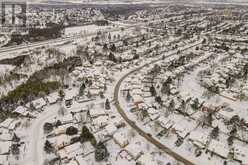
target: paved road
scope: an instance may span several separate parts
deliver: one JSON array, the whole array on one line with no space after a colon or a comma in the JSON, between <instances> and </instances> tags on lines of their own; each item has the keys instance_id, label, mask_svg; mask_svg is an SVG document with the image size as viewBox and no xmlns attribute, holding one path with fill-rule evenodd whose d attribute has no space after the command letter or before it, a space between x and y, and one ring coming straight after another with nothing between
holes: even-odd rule
<instances>
[{"instance_id":1,"label":"paved road","mask_svg":"<svg viewBox=\"0 0 248 165\"><path fill-rule=\"evenodd\" d=\"M150 135L145 132L139 127L136 125L134 121L130 120L126 114L124 109L120 106L119 97L119 95L120 87L123 81L130 75L142 69L148 65L151 64L153 64L163 59L161 58L158 59L153 61L147 64L142 65L142 66L135 69L124 75L117 83L114 90L114 96L115 106L117 110L124 120L135 130L143 137L148 141L153 144L160 149L169 155L173 157L177 160L187 165L194 165L194 163L193 163L186 158L174 152L169 148ZM183 51L184 51L194 47L201 44L202 43L198 43L191 46L190 46L180 50ZM165 57L167 58L177 54L174 52L170 54Z\"/></svg>"}]
</instances>

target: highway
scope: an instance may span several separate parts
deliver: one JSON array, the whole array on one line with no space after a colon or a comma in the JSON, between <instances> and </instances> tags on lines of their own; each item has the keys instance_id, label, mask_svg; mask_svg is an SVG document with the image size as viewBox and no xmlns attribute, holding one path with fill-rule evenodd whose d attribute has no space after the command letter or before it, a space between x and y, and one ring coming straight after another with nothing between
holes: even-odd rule
<instances>
[{"instance_id":1,"label":"highway","mask_svg":"<svg viewBox=\"0 0 248 165\"><path fill-rule=\"evenodd\" d=\"M144 68L148 65L153 64L163 59L161 58L159 58L141 66L129 72L122 77L117 83L114 89L114 98L115 106L118 112L127 123L143 137L148 141L166 153L174 158L178 161L182 162L187 165L194 165L194 163L193 163L187 159L173 151L165 145L160 142L156 139L152 137L153 136L143 131L142 128L138 127L135 123L134 121L130 120L126 114L124 109L121 106L119 101L119 97L120 87L122 83L127 77L140 70ZM180 50L183 51L196 47L196 46L201 44L201 42ZM169 54L164 58L168 58L177 54L178 53L174 52Z\"/></svg>"},{"instance_id":2,"label":"highway","mask_svg":"<svg viewBox=\"0 0 248 165\"><path fill-rule=\"evenodd\" d=\"M98 33L96 32L92 33L91 33L84 35L76 35L64 37L59 38L55 39L38 42L26 44L14 46L4 47L5 48L0 48L0 58L9 58L9 53L13 53L13 52L22 50L27 49L33 49L39 47L48 45L52 45L64 42L71 41L77 39L84 38L92 36L94 36ZM102 31L106 33L119 31L123 28L127 29L132 28L138 25L130 25L132 26L124 27L118 27L104 30ZM17 56L18 56L18 54L14 54Z\"/></svg>"}]
</instances>

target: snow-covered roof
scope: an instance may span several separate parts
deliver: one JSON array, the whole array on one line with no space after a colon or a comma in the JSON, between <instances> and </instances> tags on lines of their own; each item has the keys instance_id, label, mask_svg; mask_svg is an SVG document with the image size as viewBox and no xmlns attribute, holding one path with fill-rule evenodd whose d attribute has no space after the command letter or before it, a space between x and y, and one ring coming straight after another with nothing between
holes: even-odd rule
<instances>
[{"instance_id":1,"label":"snow-covered roof","mask_svg":"<svg viewBox=\"0 0 248 165\"><path fill-rule=\"evenodd\" d=\"M208 150L209 150L220 156L224 158L227 158L229 153L229 150L227 146L220 142L213 139L209 145Z\"/></svg>"},{"instance_id":2,"label":"snow-covered roof","mask_svg":"<svg viewBox=\"0 0 248 165\"><path fill-rule=\"evenodd\" d=\"M53 93L52 93L47 96L47 99L50 104L53 104L57 102L60 97L59 96L57 92Z\"/></svg>"},{"instance_id":3,"label":"snow-covered roof","mask_svg":"<svg viewBox=\"0 0 248 165\"><path fill-rule=\"evenodd\" d=\"M82 156L76 156L76 158L75 158L80 164L81 165L87 165L88 163L84 160Z\"/></svg>"},{"instance_id":4,"label":"snow-covered roof","mask_svg":"<svg viewBox=\"0 0 248 165\"><path fill-rule=\"evenodd\" d=\"M5 120L1 123L0 122L0 127L5 128L9 128L10 125L12 125L10 124L14 122L14 119L9 118Z\"/></svg>"},{"instance_id":5,"label":"snow-covered roof","mask_svg":"<svg viewBox=\"0 0 248 165\"><path fill-rule=\"evenodd\" d=\"M116 142L122 147L126 146L129 142L125 134L121 132L118 132L114 134L113 137Z\"/></svg>"},{"instance_id":6,"label":"snow-covered roof","mask_svg":"<svg viewBox=\"0 0 248 165\"><path fill-rule=\"evenodd\" d=\"M154 160L153 159L151 154L147 153L143 154L138 160L138 162L142 165L157 165L157 162Z\"/></svg>"},{"instance_id":7,"label":"snow-covered roof","mask_svg":"<svg viewBox=\"0 0 248 165\"><path fill-rule=\"evenodd\" d=\"M66 165L78 165L77 161L73 160L72 160Z\"/></svg>"},{"instance_id":8,"label":"snow-covered roof","mask_svg":"<svg viewBox=\"0 0 248 165\"><path fill-rule=\"evenodd\" d=\"M115 125L111 123L112 124L107 125L105 128L108 134L111 135L112 135L117 131L117 127Z\"/></svg>"},{"instance_id":9,"label":"snow-covered roof","mask_svg":"<svg viewBox=\"0 0 248 165\"><path fill-rule=\"evenodd\" d=\"M180 122L176 122L176 123L173 127L176 131L177 134L182 137L186 137L187 134L192 130L194 125L193 121L189 121L185 119L181 120Z\"/></svg>"},{"instance_id":10,"label":"snow-covered roof","mask_svg":"<svg viewBox=\"0 0 248 165\"><path fill-rule=\"evenodd\" d=\"M28 109L22 106L19 106L13 111L20 114L25 115L28 113L27 110Z\"/></svg>"},{"instance_id":11,"label":"snow-covered roof","mask_svg":"<svg viewBox=\"0 0 248 165\"><path fill-rule=\"evenodd\" d=\"M77 97L78 92L75 88L75 90L69 89L67 90L65 90L65 100L72 100L76 95Z\"/></svg>"},{"instance_id":12,"label":"snow-covered roof","mask_svg":"<svg viewBox=\"0 0 248 165\"><path fill-rule=\"evenodd\" d=\"M193 143L199 147L200 147L204 148L208 140L208 135L206 135L206 134L195 131L194 131L190 133L189 137L190 141L191 139Z\"/></svg>"},{"instance_id":13,"label":"snow-covered roof","mask_svg":"<svg viewBox=\"0 0 248 165\"><path fill-rule=\"evenodd\" d=\"M39 109L45 106L46 105L46 101L42 98L32 101L33 105L34 105L35 109Z\"/></svg>"},{"instance_id":14,"label":"snow-covered roof","mask_svg":"<svg viewBox=\"0 0 248 165\"><path fill-rule=\"evenodd\" d=\"M106 115L106 111L105 113L104 109L98 108L100 109L91 109L90 108L89 113L91 117L95 117L103 115Z\"/></svg>"},{"instance_id":15,"label":"snow-covered roof","mask_svg":"<svg viewBox=\"0 0 248 165\"><path fill-rule=\"evenodd\" d=\"M133 95L132 98L133 98L133 102L137 103L138 102L143 102L143 98L139 95Z\"/></svg>"},{"instance_id":16,"label":"snow-covered roof","mask_svg":"<svg viewBox=\"0 0 248 165\"><path fill-rule=\"evenodd\" d=\"M63 135L57 136L56 139L56 146L59 147L64 146L62 145L66 144L70 142L70 140L69 136L68 136L64 134Z\"/></svg>"},{"instance_id":17,"label":"snow-covered roof","mask_svg":"<svg viewBox=\"0 0 248 165\"><path fill-rule=\"evenodd\" d=\"M0 140L0 147L1 145L0 150L0 154L5 154L9 152L9 149L11 145L11 142L10 141L6 141L2 142Z\"/></svg>"},{"instance_id":18,"label":"snow-covered roof","mask_svg":"<svg viewBox=\"0 0 248 165\"><path fill-rule=\"evenodd\" d=\"M100 116L94 119L93 120L94 125L100 127L104 126L108 124L108 116Z\"/></svg>"},{"instance_id":19,"label":"snow-covered roof","mask_svg":"<svg viewBox=\"0 0 248 165\"><path fill-rule=\"evenodd\" d=\"M140 156L142 152L141 147L141 142L137 143L138 142L134 143L131 143L125 147L125 149L129 154L131 156L135 159L136 159Z\"/></svg>"},{"instance_id":20,"label":"snow-covered roof","mask_svg":"<svg viewBox=\"0 0 248 165\"><path fill-rule=\"evenodd\" d=\"M235 145L234 148L234 157L237 161L238 160L242 161L242 164L248 164L248 151L247 147L242 146L238 145Z\"/></svg>"},{"instance_id":21,"label":"snow-covered roof","mask_svg":"<svg viewBox=\"0 0 248 165\"><path fill-rule=\"evenodd\" d=\"M158 120L161 126L167 129L168 129L174 125L175 123L176 122L169 120L171 119L166 118L163 116L161 116Z\"/></svg>"}]
</instances>

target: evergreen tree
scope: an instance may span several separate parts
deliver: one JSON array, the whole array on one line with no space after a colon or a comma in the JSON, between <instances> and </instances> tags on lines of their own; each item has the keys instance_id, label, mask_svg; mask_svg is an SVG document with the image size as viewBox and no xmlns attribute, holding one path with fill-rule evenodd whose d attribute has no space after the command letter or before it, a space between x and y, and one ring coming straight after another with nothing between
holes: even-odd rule
<instances>
[{"instance_id":1,"label":"evergreen tree","mask_svg":"<svg viewBox=\"0 0 248 165\"><path fill-rule=\"evenodd\" d=\"M175 103L173 99L172 99L169 104L168 110L171 112L173 112L175 109Z\"/></svg>"},{"instance_id":2,"label":"evergreen tree","mask_svg":"<svg viewBox=\"0 0 248 165\"><path fill-rule=\"evenodd\" d=\"M117 61L117 60L115 56L111 51L109 54L109 60L112 61L116 63Z\"/></svg>"},{"instance_id":3,"label":"evergreen tree","mask_svg":"<svg viewBox=\"0 0 248 165\"><path fill-rule=\"evenodd\" d=\"M155 101L161 105L162 105L163 102L160 96L156 96L158 97L155 97Z\"/></svg>"},{"instance_id":4,"label":"evergreen tree","mask_svg":"<svg viewBox=\"0 0 248 165\"><path fill-rule=\"evenodd\" d=\"M12 141L16 143L19 143L20 141L20 139L16 134L15 132L12 138Z\"/></svg>"},{"instance_id":5,"label":"evergreen tree","mask_svg":"<svg viewBox=\"0 0 248 165\"><path fill-rule=\"evenodd\" d=\"M105 43L103 47L103 50L106 51L108 50L108 47L106 43Z\"/></svg>"},{"instance_id":6,"label":"evergreen tree","mask_svg":"<svg viewBox=\"0 0 248 165\"><path fill-rule=\"evenodd\" d=\"M197 110L199 107L199 102L198 98L196 98L193 100L193 104L192 102L191 107L195 110Z\"/></svg>"},{"instance_id":7,"label":"evergreen tree","mask_svg":"<svg viewBox=\"0 0 248 165\"><path fill-rule=\"evenodd\" d=\"M229 146L233 145L234 136L233 138L233 136L229 136L227 140Z\"/></svg>"},{"instance_id":8,"label":"evergreen tree","mask_svg":"<svg viewBox=\"0 0 248 165\"><path fill-rule=\"evenodd\" d=\"M214 139L216 139L218 137L219 133L219 127L218 126L214 128L211 133L211 137Z\"/></svg>"},{"instance_id":9,"label":"evergreen tree","mask_svg":"<svg viewBox=\"0 0 248 165\"><path fill-rule=\"evenodd\" d=\"M79 95L82 96L84 95L84 92L86 87L84 83L80 86L79 93Z\"/></svg>"},{"instance_id":10,"label":"evergreen tree","mask_svg":"<svg viewBox=\"0 0 248 165\"><path fill-rule=\"evenodd\" d=\"M164 82L162 86L161 91L163 94L170 95L171 91L171 88L169 83L165 82Z\"/></svg>"},{"instance_id":11,"label":"evergreen tree","mask_svg":"<svg viewBox=\"0 0 248 165\"><path fill-rule=\"evenodd\" d=\"M97 162L102 161L108 157L109 155L108 151L105 145L101 142L99 142L96 146L95 154L95 158Z\"/></svg>"},{"instance_id":12,"label":"evergreen tree","mask_svg":"<svg viewBox=\"0 0 248 165\"><path fill-rule=\"evenodd\" d=\"M106 99L105 106L106 111L107 110L111 109L109 99Z\"/></svg>"},{"instance_id":13,"label":"evergreen tree","mask_svg":"<svg viewBox=\"0 0 248 165\"><path fill-rule=\"evenodd\" d=\"M183 99L182 101L180 107L183 112L186 110L186 103Z\"/></svg>"},{"instance_id":14,"label":"evergreen tree","mask_svg":"<svg viewBox=\"0 0 248 165\"><path fill-rule=\"evenodd\" d=\"M44 150L46 153L50 153L54 151L54 148L51 143L47 140L46 141L44 145Z\"/></svg>"},{"instance_id":15,"label":"evergreen tree","mask_svg":"<svg viewBox=\"0 0 248 165\"><path fill-rule=\"evenodd\" d=\"M129 90L127 92L126 101L129 102L130 102L132 97Z\"/></svg>"},{"instance_id":16,"label":"evergreen tree","mask_svg":"<svg viewBox=\"0 0 248 165\"><path fill-rule=\"evenodd\" d=\"M90 141L93 137L94 139L94 136L89 130L86 126L83 126L82 131L80 136L80 140L82 143L86 141Z\"/></svg>"},{"instance_id":17,"label":"evergreen tree","mask_svg":"<svg viewBox=\"0 0 248 165\"><path fill-rule=\"evenodd\" d=\"M208 113L206 120L207 124L211 126L212 126L213 116L212 112Z\"/></svg>"},{"instance_id":18,"label":"evergreen tree","mask_svg":"<svg viewBox=\"0 0 248 165\"><path fill-rule=\"evenodd\" d=\"M114 52L116 51L116 47L115 44L112 44L110 48L111 51Z\"/></svg>"},{"instance_id":19,"label":"evergreen tree","mask_svg":"<svg viewBox=\"0 0 248 165\"><path fill-rule=\"evenodd\" d=\"M150 87L150 91L151 95L155 97L156 95L156 90L154 86L153 85Z\"/></svg>"},{"instance_id":20,"label":"evergreen tree","mask_svg":"<svg viewBox=\"0 0 248 165\"><path fill-rule=\"evenodd\" d=\"M59 90L59 95L62 100L65 96L65 94L63 90Z\"/></svg>"},{"instance_id":21,"label":"evergreen tree","mask_svg":"<svg viewBox=\"0 0 248 165\"><path fill-rule=\"evenodd\" d=\"M55 127L58 127L62 125L62 122L59 120L57 120L55 124Z\"/></svg>"},{"instance_id":22,"label":"evergreen tree","mask_svg":"<svg viewBox=\"0 0 248 165\"><path fill-rule=\"evenodd\" d=\"M78 129L72 126L68 127L66 130L66 134L70 136L75 135L78 133Z\"/></svg>"}]
</instances>

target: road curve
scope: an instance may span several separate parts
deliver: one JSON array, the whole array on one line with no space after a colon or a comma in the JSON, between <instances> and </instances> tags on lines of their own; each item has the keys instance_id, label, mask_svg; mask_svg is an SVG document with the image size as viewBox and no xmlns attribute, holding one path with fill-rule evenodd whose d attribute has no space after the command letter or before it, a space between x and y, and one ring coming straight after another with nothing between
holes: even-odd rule
<instances>
[{"instance_id":1,"label":"road curve","mask_svg":"<svg viewBox=\"0 0 248 165\"><path fill-rule=\"evenodd\" d=\"M119 95L120 87L123 81L130 75L142 69L148 65L151 64L153 64L163 59L161 58L158 59L153 61L147 64L142 65L142 66L135 69L129 72L122 77L117 83L114 89L114 96L115 106L118 112L127 123L143 137L148 141L166 153L174 158L178 161L182 162L186 165L193 165L195 164L180 155L176 153L153 137L145 132L139 127L135 124L135 122L129 119L124 110L120 105L119 99ZM201 44L202 43L199 43L183 49L180 51L184 51ZM177 54L176 53L176 52L174 52L164 57L167 58Z\"/></svg>"}]
</instances>

